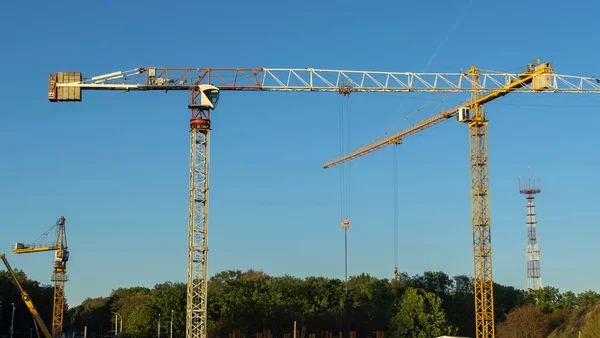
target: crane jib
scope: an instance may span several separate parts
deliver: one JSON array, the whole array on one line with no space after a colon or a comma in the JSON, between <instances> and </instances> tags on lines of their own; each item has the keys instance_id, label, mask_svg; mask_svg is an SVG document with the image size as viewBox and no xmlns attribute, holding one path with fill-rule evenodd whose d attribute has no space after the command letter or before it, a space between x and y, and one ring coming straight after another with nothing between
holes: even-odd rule
<instances>
[{"instance_id":1,"label":"crane jib","mask_svg":"<svg viewBox=\"0 0 600 338\"><path fill-rule=\"evenodd\" d=\"M459 105L443 111L437 115L426 119L412 126L390 136L384 139L362 147L337 159L328 162L323 165L324 169L330 168L334 166L357 158L392 144L396 144L403 139L416 133L438 124L456 115L458 111L461 107L472 107L486 103L532 84L531 90L540 91L544 91L552 86L551 79L548 77L552 70L549 66L545 67L540 67L530 74L525 74L515 77L514 81L481 97L474 101L470 100ZM539 76L547 76L540 79Z\"/></svg>"},{"instance_id":2,"label":"crane jib","mask_svg":"<svg viewBox=\"0 0 600 338\"><path fill-rule=\"evenodd\" d=\"M310 91L346 94L354 92L428 92L469 93L474 91L491 92L501 89L521 92L539 92L539 86L523 83L516 85L519 80L534 75L534 81L546 83L544 91L567 93L600 93L600 80L596 78L554 74L548 64L539 64L546 69L536 75L534 69L526 69L525 73L509 73L490 71L479 71L480 83L474 83L469 74L461 73L429 73L339 70L307 68L168 68L148 67L116 72L84 78L81 72L61 72L50 74L48 98L51 102L68 101L82 101L81 90L154 91L188 91L202 84L214 85L220 90L243 91ZM509 89L506 87L512 83L513 87Z\"/></svg>"}]
</instances>

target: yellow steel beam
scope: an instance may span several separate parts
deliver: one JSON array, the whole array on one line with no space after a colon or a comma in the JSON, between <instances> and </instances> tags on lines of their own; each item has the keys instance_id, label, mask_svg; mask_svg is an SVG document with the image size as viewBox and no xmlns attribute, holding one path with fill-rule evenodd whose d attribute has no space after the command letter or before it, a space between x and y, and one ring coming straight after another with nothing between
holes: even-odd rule
<instances>
[{"instance_id":1,"label":"yellow steel beam","mask_svg":"<svg viewBox=\"0 0 600 338\"><path fill-rule=\"evenodd\" d=\"M553 71L549 64L540 64L537 69L533 69L527 74L523 75L518 79L511 82L505 86L485 95L474 98L459 105L443 111L433 117L427 118L416 124L379 141L364 146L352 152L324 164L323 168L327 169L337 165L360 157L392 144L400 143L405 138L415 134L456 116L458 108L463 107L469 107L473 108L477 105L482 105L522 87L534 82L539 90L542 91L544 82L538 78L546 74L551 74ZM477 71L477 68L472 68L469 72Z\"/></svg>"},{"instance_id":2,"label":"yellow steel beam","mask_svg":"<svg viewBox=\"0 0 600 338\"><path fill-rule=\"evenodd\" d=\"M16 285L19 290L23 300L32 315L38 326L42 331L44 338L52 338L51 335L40 316L31 299L27 293L23 288L19 282L12 268L6 258L4 254L0 254L0 258L3 262L9 273L13 279Z\"/></svg>"},{"instance_id":3,"label":"yellow steel beam","mask_svg":"<svg viewBox=\"0 0 600 338\"><path fill-rule=\"evenodd\" d=\"M27 248L15 249L11 251L16 254L31 253L40 252L51 251L55 251L60 249L60 247L58 246L52 246L48 247L37 247Z\"/></svg>"}]
</instances>

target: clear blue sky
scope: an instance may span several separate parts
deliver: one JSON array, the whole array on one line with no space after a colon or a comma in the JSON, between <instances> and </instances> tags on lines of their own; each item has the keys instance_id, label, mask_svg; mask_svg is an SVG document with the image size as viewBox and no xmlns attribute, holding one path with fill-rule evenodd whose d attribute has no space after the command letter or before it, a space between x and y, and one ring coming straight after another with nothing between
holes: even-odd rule
<instances>
[{"instance_id":1,"label":"clear blue sky","mask_svg":"<svg viewBox=\"0 0 600 338\"><path fill-rule=\"evenodd\" d=\"M600 26L597 16L600 6L595 1L528 3L521 1L313 1L289 2L285 1L143 2L4 2L0 11L2 78L0 82L0 178L1 252L7 252L12 264L43 283L50 283L52 254L16 256L9 252L14 241L32 242L63 214L67 220L67 233L71 255L67 293L69 304L77 305L85 298L109 294L112 288L185 280L186 272L189 113L185 93L148 93L84 92L82 103L49 103L46 96L49 72L80 71L89 76L138 67L304 67L369 70L455 72L475 65L484 69L515 70L537 57L553 63L556 73L599 77L598 45L592 37ZM343 276L343 233L340 227L339 171L320 169L323 163L339 155L337 120L340 99L337 94L249 93L225 92L213 116L210 219L210 275L226 269L261 269L270 274ZM542 179L542 193L537 199L543 284L577 292L597 288L600 272L597 268L600 209L598 203L600 95L513 94L488 104L494 279L504 284L525 288L525 198L518 193L517 179L527 174L527 168ZM472 264L467 127L451 121L406 140L400 151L400 270L413 274L433 270L472 275ZM392 149L388 148L355 161L352 172L352 226L349 232L349 273L391 277L393 272ZM415 110L428 97L421 94L352 94L352 149L362 146ZM428 111L419 113L402 127L419 121ZM465 99L458 94L446 106Z\"/></svg>"}]
</instances>

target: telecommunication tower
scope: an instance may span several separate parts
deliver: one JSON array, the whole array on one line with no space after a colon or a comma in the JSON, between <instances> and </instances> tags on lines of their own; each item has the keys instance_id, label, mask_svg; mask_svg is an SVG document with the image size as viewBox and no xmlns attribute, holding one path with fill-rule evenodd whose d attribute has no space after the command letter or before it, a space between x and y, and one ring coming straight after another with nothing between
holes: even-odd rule
<instances>
[{"instance_id":1,"label":"telecommunication tower","mask_svg":"<svg viewBox=\"0 0 600 338\"><path fill-rule=\"evenodd\" d=\"M525 250L527 254L527 288L530 290L537 290L542 288L542 283L540 265L540 261L541 251L538 246L536 227L537 223L534 203L535 195L541 192L540 178L536 180L529 177L523 181L523 185L521 185L521 180L519 180L519 189L521 194L527 195L527 211L526 215L527 237L527 246Z\"/></svg>"}]
</instances>

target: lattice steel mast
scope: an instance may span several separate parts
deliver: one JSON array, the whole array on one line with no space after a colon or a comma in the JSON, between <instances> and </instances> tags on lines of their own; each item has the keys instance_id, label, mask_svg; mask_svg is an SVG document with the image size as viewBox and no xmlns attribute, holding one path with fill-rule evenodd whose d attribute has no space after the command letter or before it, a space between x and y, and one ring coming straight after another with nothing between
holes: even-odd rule
<instances>
[{"instance_id":1,"label":"lattice steel mast","mask_svg":"<svg viewBox=\"0 0 600 338\"><path fill-rule=\"evenodd\" d=\"M52 335L56 338L61 338L63 334L63 327L65 294L65 282L68 281L66 264L67 264L69 253L67 245L65 223L65 217L60 217L57 223L58 228L57 235L57 245L59 249L55 251L54 270L52 280L54 283L54 300L52 326Z\"/></svg>"},{"instance_id":2,"label":"lattice steel mast","mask_svg":"<svg viewBox=\"0 0 600 338\"><path fill-rule=\"evenodd\" d=\"M491 236L489 198L488 156L487 133L487 127L488 123L485 118L483 105L476 103L472 107L473 116L469 124L470 146L470 167L472 210L472 226L474 265L475 318L476 322L476 337L494 337L494 316ZM467 74L472 74L474 84L479 83L479 74L474 66ZM472 95L472 102L478 102L481 96L480 92L474 91Z\"/></svg>"},{"instance_id":3,"label":"lattice steel mast","mask_svg":"<svg viewBox=\"0 0 600 338\"><path fill-rule=\"evenodd\" d=\"M188 231L188 259L186 329L186 338L207 338L207 302L208 262L208 221L210 142L210 110L216 107L218 99L218 89L214 87L204 89L196 87L190 91L190 102L188 106L191 110L190 127L190 181ZM202 102L203 98L210 101Z\"/></svg>"},{"instance_id":4,"label":"lattice steel mast","mask_svg":"<svg viewBox=\"0 0 600 338\"><path fill-rule=\"evenodd\" d=\"M536 184L535 180L530 177L524 180L522 187L519 179L519 190L521 194L527 195L527 211L526 215L527 237L527 246L525 250L527 254L527 288L530 290L537 290L542 288L542 282L540 264L541 251L538 246L538 242L536 230L537 224L534 201L535 197L535 194L541 193L541 187L539 177Z\"/></svg>"}]
</instances>

